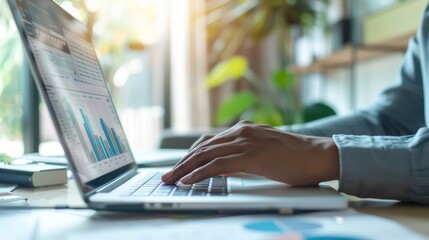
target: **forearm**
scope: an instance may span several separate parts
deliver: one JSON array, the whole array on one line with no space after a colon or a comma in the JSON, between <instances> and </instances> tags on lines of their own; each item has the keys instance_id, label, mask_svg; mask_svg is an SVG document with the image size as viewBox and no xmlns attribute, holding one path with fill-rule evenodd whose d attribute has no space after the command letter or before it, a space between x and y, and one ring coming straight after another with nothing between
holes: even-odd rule
<instances>
[{"instance_id":1,"label":"forearm","mask_svg":"<svg viewBox=\"0 0 429 240\"><path fill-rule=\"evenodd\" d=\"M330 137L335 134L370 135L384 135L384 132L377 120L365 115L364 113L357 113L352 115L346 116L334 116L322 119L304 124L296 124L288 126L281 126L276 128L284 131L289 132L307 135L316 136Z\"/></svg>"}]
</instances>

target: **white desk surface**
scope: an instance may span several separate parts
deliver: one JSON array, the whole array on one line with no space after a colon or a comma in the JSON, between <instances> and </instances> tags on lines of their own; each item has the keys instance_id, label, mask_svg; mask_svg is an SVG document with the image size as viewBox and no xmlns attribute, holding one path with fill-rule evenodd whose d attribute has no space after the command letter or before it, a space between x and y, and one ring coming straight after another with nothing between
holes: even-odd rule
<instances>
[{"instance_id":1,"label":"white desk surface","mask_svg":"<svg viewBox=\"0 0 429 240\"><path fill-rule=\"evenodd\" d=\"M77 210L70 212L66 212L69 210L36 210L38 221L39 228L37 231L41 239L52 239L47 237L56 237L44 234L57 234L72 231L77 228L85 228L85 223L89 218L92 222L95 218L98 222L118 222L118 220L144 220L150 227L154 224L160 224L173 221L180 220L181 216L161 215L148 215L136 214L114 213L97 213L91 210ZM361 200L354 198L350 198L351 202L351 208L359 212L387 218L401 224L406 227L429 238L429 207L422 205L369 200ZM28 203L33 206L55 206L68 205L74 207L84 207L85 205L80 197L74 181L71 179L67 185L42 188L19 188L14 191L14 194L22 196L28 197ZM65 219L64 222L51 220L53 219ZM61 218L65 213L69 217ZM51 232L49 229L57 229ZM16 210L20 212L25 210ZM207 216L202 217L207 219Z\"/></svg>"}]
</instances>

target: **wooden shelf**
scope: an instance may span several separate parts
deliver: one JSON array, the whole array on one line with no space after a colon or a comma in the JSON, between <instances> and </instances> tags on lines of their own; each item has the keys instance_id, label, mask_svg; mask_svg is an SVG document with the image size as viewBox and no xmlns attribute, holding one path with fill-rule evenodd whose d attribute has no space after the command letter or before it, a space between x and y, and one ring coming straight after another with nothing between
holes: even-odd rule
<instances>
[{"instance_id":1,"label":"wooden shelf","mask_svg":"<svg viewBox=\"0 0 429 240\"><path fill-rule=\"evenodd\" d=\"M395 52L402 52L406 50L408 44L408 40L415 35L415 31L396 38L386 41L382 43L376 44L361 45L355 46L348 45L325 58L318 60L314 61L311 65L305 66L300 66L294 65L290 66L289 70L296 74L305 74L319 72L327 72L343 67L348 67L354 62L356 63L375 58L385 56L388 54Z\"/></svg>"}]
</instances>

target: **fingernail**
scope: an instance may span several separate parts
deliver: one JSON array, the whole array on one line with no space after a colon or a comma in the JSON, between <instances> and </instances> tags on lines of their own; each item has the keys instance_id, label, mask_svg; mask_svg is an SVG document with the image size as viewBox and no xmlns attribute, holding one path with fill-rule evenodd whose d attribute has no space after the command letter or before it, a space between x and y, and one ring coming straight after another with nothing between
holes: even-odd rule
<instances>
[{"instance_id":1,"label":"fingernail","mask_svg":"<svg viewBox=\"0 0 429 240\"><path fill-rule=\"evenodd\" d=\"M171 171L170 171L166 173L162 176L162 180L165 181L169 179L171 178L169 177L171 177L173 172Z\"/></svg>"},{"instance_id":2,"label":"fingernail","mask_svg":"<svg viewBox=\"0 0 429 240\"><path fill-rule=\"evenodd\" d=\"M189 183L191 181L192 177L192 175L190 174L186 176L181 179L180 182L184 183L185 184Z\"/></svg>"}]
</instances>

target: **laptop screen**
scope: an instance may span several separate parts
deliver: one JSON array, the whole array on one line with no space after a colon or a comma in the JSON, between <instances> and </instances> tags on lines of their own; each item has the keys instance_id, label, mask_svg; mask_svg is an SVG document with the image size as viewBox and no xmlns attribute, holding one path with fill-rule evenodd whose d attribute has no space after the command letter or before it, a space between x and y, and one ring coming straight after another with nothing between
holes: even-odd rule
<instances>
[{"instance_id":1,"label":"laptop screen","mask_svg":"<svg viewBox=\"0 0 429 240\"><path fill-rule=\"evenodd\" d=\"M80 22L73 18L52 1L40 0L9 0L16 21L28 53L33 72L50 110L60 136L65 151L81 183L85 184L113 171L134 163L132 155L104 79L96 54L86 27Z\"/></svg>"}]
</instances>

